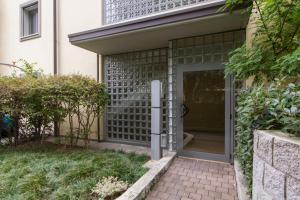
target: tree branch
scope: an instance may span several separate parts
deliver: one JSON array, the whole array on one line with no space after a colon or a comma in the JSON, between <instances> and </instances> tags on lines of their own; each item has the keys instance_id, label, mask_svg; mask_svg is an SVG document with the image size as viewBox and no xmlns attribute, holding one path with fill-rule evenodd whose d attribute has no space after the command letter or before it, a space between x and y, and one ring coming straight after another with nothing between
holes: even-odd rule
<instances>
[{"instance_id":1,"label":"tree branch","mask_svg":"<svg viewBox=\"0 0 300 200\"><path fill-rule=\"evenodd\" d=\"M282 33L284 26L285 23L288 15L290 11L290 10L292 7L293 6L289 5L288 9L285 14L283 18L282 23L280 19L281 24L278 35L280 36L281 40L282 40ZM277 42L277 39L274 41Z\"/></svg>"},{"instance_id":2,"label":"tree branch","mask_svg":"<svg viewBox=\"0 0 300 200\"><path fill-rule=\"evenodd\" d=\"M284 51L288 49L293 43L294 38L299 30L300 28L300 22L299 22L296 27L295 30L291 35L291 39L290 40L287 44L289 44L284 48L282 48L278 53L278 55L282 53Z\"/></svg>"},{"instance_id":3,"label":"tree branch","mask_svg":"<svg viewBox=\"0 0 300 200\"><path fill-rule=\"evenodd\" d=\"M263 17L261 10L257 1L258 0L254 0L254 2L258 11L260 16L260 20L262 21L263 26L265 30L269 41L271 42L273 51L275 56L276 54L276 49L275 44L269 32L266 24Z\"/></svg>"}]
</instances>

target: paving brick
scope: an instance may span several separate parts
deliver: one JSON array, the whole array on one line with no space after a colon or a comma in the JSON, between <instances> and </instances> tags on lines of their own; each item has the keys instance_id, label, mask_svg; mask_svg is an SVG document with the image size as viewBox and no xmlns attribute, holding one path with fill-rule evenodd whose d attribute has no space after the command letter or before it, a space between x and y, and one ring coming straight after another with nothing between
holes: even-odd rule
<instances>
[{"instance_id":1,"label":"paving brick","mask_svg":"<svg viewBox=\"0 0 300 200\"><path fill-rule=\"evenodd\" d=\"M209 193L208 190L201 189L203 190L197 190L197 194L201 195L202 196L208 196Z\"/></svg>"},{"instance_id":2,"label":"paving brick","mask_svg":"<svg viewBox=\"0 0 300 200\"><path fill-rule=\"evenodd\" d=\"M193 199L194 200L202 200L203 199L204 200L200 194L191 193L189 196L189 198Z\"/></svg>"},{"instance_id":3,"label":"paving brick","mask_svg":"<svg viewBox=\"0 0 300 200\"><path fill-rule=\"evenodd\" d=\"M234 171L233 166L227 164L198 160L180 158L176 158L166 174L160 179L159 183L155 186L146 199L146 200L150 200L154 199L159 200L165 199L170 200L221 200L237 200L236 193L234 177Z\"/></svg>"},{"instance_id":4,"label":"paving brick","mask_svg":"<svg viewBox=\"0 0 300 200\"><path fill-rule=\"evenodd\" d=\"M216 187L211 185L205 185L204 189L205 187L205 190L212 191L216 191Z\"/></svg>"},{"instance_id":5,"label":"paving brick","mask_svg":"<svg viewBox=\"0 0 300 200\"><path fill-rule=\"evenodd\" d=\"M150 198L148 195L147 200L161 200L159 198L153 197L150 196Z\"/></svg>"},{"instance_id":6,"label":"paving brick","mask_svg":"<svg viewBox=\"0 0 300 200\"><path fill-rule=\"evenodd\" d=\"M185 191L189 193L194 193L194 195L197 191L197 188L193 187L187 187Z\"/></svg>"},{"instance_id":7,"label":"paving brick","mask_svg":"<svg viewBox=\"0 0 300 200\"><path fill-rule=\"evenodd\" d=\"M222 193L214 191L215 192L209 191L209 195L210 197L214 197L216 199L221 199Z\"/></svg>"},{"instance_id":8,"label":"paving brick","mask_svg":"<svg viewBox=\"0 0 300 200\"><path fill-rule=\"evenodd\" d=\"M180 199L183 200L194 200L186 197L184 197Z\"/></svg>"},{"instance_id":9,"label":"paving brick","mask_svg":"<svg viewBox=\"0 0 300 200\"><path fill-rule=\"evenodd\" d=\"M216 192L227 193L229 192L229 189L228 188L220 187L216 187Z\"/></svg>"},{"instance_id":10,"label":"paving brick","mask_svg":"<svg viewBox=\"0 0 300 200\"><path fill-rule=\"evenodd\" d=\"M234 200L235 198L235 194L228 194L222 193L221 199L228 200Z\"/></svg>"},{"instance_id":11,"label":"paving brick","mask_svg":"<svg viewBox=\"0 0 300 200\"><path fill-rule=\"evenodd\" d=\"M176 195L170 195L168 198L168 200L181 200L181 197L180 197Z\"/></svg>"},{"instance_id":12,"label":"paving brick","mask_svg":"<svg viewBox=\"0 0 300 200\"><path fill-rule=\"evenodd\" d=\"M167 199L171 196L169 194L165 193L159 193L157 197L160 199Z\"/></svg>"},{"instance_id":13,"label":"paving brick","mask_svg":"<svg viewBox=\"0 0 300 200\"><path fill-rule=\"evenodd\" d=\"M178 191L177 194L177 196L184 197L188 197L189 195L189 193L185 191Z\"/></svg>"}]
</instances>

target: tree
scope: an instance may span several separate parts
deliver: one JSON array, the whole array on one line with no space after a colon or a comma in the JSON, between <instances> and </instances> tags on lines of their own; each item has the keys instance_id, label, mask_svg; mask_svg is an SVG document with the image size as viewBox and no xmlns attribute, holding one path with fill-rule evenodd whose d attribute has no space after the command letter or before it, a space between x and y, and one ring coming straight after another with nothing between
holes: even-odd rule
<instances>
[{"instance_id":1,"label":"tree","mask_svg":"<svg viewBox=\"0 0 300 200\"><path fill-rule=\"evenodd\" d=\"M296 77L300 74L300 2L299 0L227 0L224 9L232 10L242 4L248 5L248 11L252 10L252 15L255 21L257 29L254 35L252 45L249 49L246 44L232 52L226 70L227 75L232 74L241 79L245 79L255 75L256 80L260 80L264 79L271 80L285 76Z\"/></svg>"}]
</instances>

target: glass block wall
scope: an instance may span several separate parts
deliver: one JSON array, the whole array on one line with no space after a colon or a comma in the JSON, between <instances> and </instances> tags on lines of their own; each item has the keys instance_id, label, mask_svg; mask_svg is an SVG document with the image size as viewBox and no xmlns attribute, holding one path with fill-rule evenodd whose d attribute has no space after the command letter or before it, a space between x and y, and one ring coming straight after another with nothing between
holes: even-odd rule
<instances>
[{"instance_id":1,"label":"glass block wall","mask_svg":"<svg viewBox=\"0 0 300 200\"><path fill-rule=\"evenodd\" d=\"M161 80L163 84L163 88L165 92L165 96L163 100L163 128L166 133L168 128L167 105L168 94L167 77L168 63L167 49L157 49L155 50L151 50L110 56L106 56L104 60L105 70L105 78L110 96L110 102L108 106L105 119L106 133L106 139L116 141L143 144L147 145L150 141L151 127L151 80Z\"/></svg>"},{"instance_id":2,"label":"glass block wall","mask_svg":"<svg viewBox=\"0 0 300 200\"><path fill-rule=\"evenodd\" d=\"M169 150L176 150L176 145L177 119L178 115L176 112L177 107L176 90L176 78L177 68L181 66L192 64L220 63L225 63L228 59L229 52L243 44L245 40L245 33L245 30L235 31L216 34L187 38L174 40L169 42L169 65L168 72L169 94Z\"/></svg>"},{"instance_id":3,"label":"glass block wall","mask_svg":"<svg viewBox=\"0 0 300 200\"><path fill-rule=\"evenodd\" d=\"M104 24L110 24L145 16L166 11L172 10L177 8L181 8L198 5L204 2L211 1L209 0L103 0L104 16Z\"/></svg>"}]
</instances>

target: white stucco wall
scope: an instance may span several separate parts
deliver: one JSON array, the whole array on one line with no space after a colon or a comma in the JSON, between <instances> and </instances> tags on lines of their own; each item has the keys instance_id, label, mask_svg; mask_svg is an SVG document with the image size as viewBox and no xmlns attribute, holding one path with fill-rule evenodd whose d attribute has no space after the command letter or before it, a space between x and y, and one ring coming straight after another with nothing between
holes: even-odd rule
<instances>
[{"instance_id":1,"label":"white stucco wall","mask_svg":"<svg viewBox=\"0 0 300 200\"><path fill-rule=\"evenodd\" d=\"M40 68L42 68L46 74L53 73L54 69L53 38L53 0L40 0L41 6L41 37L21 42L20 39L20 4L30 1L28 0L0 0L0 62L11 63L20 59L21 58L28 60L30 62L36 62ZM72 33L100 27L102 23L102 1L98 0L91 0L87 1L77 0L64 0L58 2L58 73L62 74L81 73L96 78L97 76L97 54L81 49L70 44L68 38L68 34ZM8 68L0 67L0 73L9 72Z\"/></svg>"},{"instance_id":2,"label":"white stucco wall","mask_svg":"<svg viewBox=\"0 0 300 200\"><path fill-rule=\"evenodd\" d=\"M81 0L65 0L59 1L58 10L59 14L58 21L58 39L59 43L58 56L59 54L58 61L58 72L62 74L79 73L90 76L96 78L97 76L97 56L96 54L72 45L70 43L68 38L68 34L87 30L95 28L99 28L102 24L102 1L96 0L83 1Z\"/></svg>"},{"instance_id":3,"label":"white stucco wall","mask_svg":"<svg viewBox=\"0 0 300 200\"><path fill-rule=\"evenodd\" d=\"M45 73L53 73L53 34L52 27L53 22L52 11L53 4L52 1L46 0L41 0L41 8L42 12L41 21L41 37L21 42L20 39L20 5L28 1L29 0L1 0L0 3L0 62L11 63L20 59L21 58L28 60L30 62L37 62L39 67L43 69ZM0 67L2 73L8 72L7 68Z\"/></svg>"},{"instance_id":4,"label":"white stucco wall","mask_svg":"<svg viewBox=\"0 0 300 200\"><path fill-rule=\"evenodd\" d=\"M74 74L78 73L89 76L96 79L97 77L97 54L88 51L72 45L69 41L68 35L72 33L79 32L95 28L99 28L102 24L102 10L101 6L103 1L95 0L84 1L80 0L64 0L62 1L58 1L57 9L58 13L58 74ZM98 139L97 132L97 123L94 123L92 130L91 139ZM61 134L63 134L66 129L67 124L62 124ZM103 128L103 123L100 122L100 127ZM102 129L100 129L101 135L103 135Z\"/></svg>"},{"instance_id":5,"label":"white stucco wall","mask_svg":"<svg viewBox=\"0 0 300 200\"><path fill-rule=\"evenodd\" d=\"M41 6L41 37L21 42L20 39L20 5L31 0L0 0L0 62L7 63L11 63L20 59L25 59L30 62L36 62L39 68L43 70L45 74L54 74L54 43L53 26L54 22L53 17L53 0L40 0ZM58 74L70 74L79 73L97 79L97 55L93 53L70 44L68 37L69 34L95 28L99 28L102 24L102 0L90 0L86 1L80 0L57 0L57 10L58 14L57 19L58 22L57 27L58 39L57 37L58 53ZM11 70L6 67L0 66L0 74L10 74ZM97 123L94 123L93 130L92 139L97 139ZM61 133L64 134L66 124L62 124ZM101 134L103 131L102 122L100 122L100 126ZM101 59L99 63L101 64Z\"/></svg>"}]
</instances>

